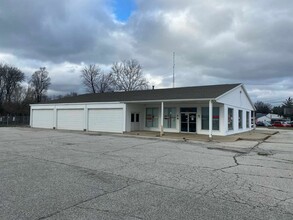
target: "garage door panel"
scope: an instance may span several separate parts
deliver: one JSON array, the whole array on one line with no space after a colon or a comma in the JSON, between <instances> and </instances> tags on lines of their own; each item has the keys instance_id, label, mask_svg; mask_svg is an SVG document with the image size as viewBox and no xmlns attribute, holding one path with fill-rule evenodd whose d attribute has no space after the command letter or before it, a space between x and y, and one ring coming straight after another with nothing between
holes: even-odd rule
<instances>
[{"instance_id":1,"label":"garage door panel","mask_svg":"<svg viewBox=\"0 0 293 220\"><path fill-rule=\"evenodd\" d=\"M123 130L123 109L90 109L88 113L88 123L89 131L93 131L112 132L117 132L121 133Z\"/></svg>"},{"instance_id":2,"label":"garage door panel","mask_svg":"<svg viewBox=\"0 0 293 220\"><path fill-rule=\"evenodd\" d=\"M34 110L33 108L32 113L32 117L33 115L32 122L32 127L39 128L53 128L53 120L54 114L53 110L49 109L42 109Z\"/></svg>"},{"instance_id":3,"label":"garage door panel","mask_svg":"<svg viewBox=\"0 0 293 220\"><path fill-rule=\"evenodd\" d=\"M59 129L78 130L83 130L84 128L84 110L82 109L63 109L61 110L57 110L57 128Z\"/></svg>"}]
</instances>

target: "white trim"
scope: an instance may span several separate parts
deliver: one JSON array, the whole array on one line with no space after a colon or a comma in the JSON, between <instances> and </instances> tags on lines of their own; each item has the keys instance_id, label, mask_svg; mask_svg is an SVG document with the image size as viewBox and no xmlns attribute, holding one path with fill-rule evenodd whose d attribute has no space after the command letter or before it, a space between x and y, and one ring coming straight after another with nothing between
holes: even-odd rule
<instances>
[{"instance_id":1,"label":"white trim","mask_svg":"<svg viewBox=\"0 0 293 220\"><path fill-rule=\"evenodd\" d=\"M57 105L55 106L62 105L84 105L99 104L124 104L124 102L82 102L78 103L51 103L35 104L30 104L31 107L38 106L50 106Z\"/></svg>"},{"instance_id":2,"label":"white trim","mask_svg":"<svg viewBox=\"0 0 293 220\"><path fill-rule=\"evenodd\" d=\"M84 131L88 131L88 110L87 105L84 105Z\"/></svg>"},{"instance_id":3,"label":"white trim","mask_svg":"<svg viewBox=\"0 0 293 220\"><path fill-rule=\"evenodd\" d=\"M164 125L163 127L164 119L164 102L161 102L161 114L160 118L161 116L160 121L160 135L161 137L164 133Z\"/></svg>"},{"instance_id":4,"label":"white trim","mask_svg":"<svg viewBox=\"0 0 293 220\"><path fill-rule=\"evenodd\" d=\"M183 102L190 101L202 101L217 100L214 98L206 98L204 99L174 99L158 100L145 100L129 101L124 101L120 103L123 103L127 104L136 103L149 103L153 102L157 103L164 102L178 102L185 101Z\"/></svg>"},{"instance_id":5,"label":"white trim","mask_svg":"<svg viewBox=\"0 0 293 220\"><path fill-rule=\"evenodd\" d=\"M212 138L212 127L213 113L213 104L211 99L209 102L209 138Z\"/></svg>"}]
</instances>

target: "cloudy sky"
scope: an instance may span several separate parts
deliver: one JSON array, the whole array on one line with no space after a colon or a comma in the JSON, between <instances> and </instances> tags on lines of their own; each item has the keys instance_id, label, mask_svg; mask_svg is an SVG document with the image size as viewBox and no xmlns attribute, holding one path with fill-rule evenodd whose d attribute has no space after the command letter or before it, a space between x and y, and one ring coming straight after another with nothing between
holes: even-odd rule
<instances>
[{"instance_id":1,"label":"cloudy sky","mask_svg":"<svg viewBox=\"0 0 293 220\"><path fill-rule=\"evenodd\" d=\"M176 52L176 87L229 83L244 83L253 101L260 100L274 104L278 104L293 94L293 0L287 0L146 0L12 0L0 0L0 61L20 68L28 77L40 67L47 67L53 83L48 94L60 94L70 92L85 93L81 84L80 71L85 64L98 64L105 72L109 71L112 63L116 61L133 58L137 59L143 67L145 75L156 88L172 87L172 80L173 52Z\"/></svg>"}]
</instances>

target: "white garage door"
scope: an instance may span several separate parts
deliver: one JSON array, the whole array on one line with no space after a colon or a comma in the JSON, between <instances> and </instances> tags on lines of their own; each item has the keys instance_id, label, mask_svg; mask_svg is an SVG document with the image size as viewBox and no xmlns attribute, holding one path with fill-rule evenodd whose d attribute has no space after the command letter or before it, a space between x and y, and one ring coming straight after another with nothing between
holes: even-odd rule
<instances>
[{"instance_id":1,"label":"white garage door","mask_svg":"<svg viewBox=\"0 0 293 220\"><path fill-rule=\"evenodd\" d=\"M84 128L84 110L82 109L63 109L61 110L57 110L57 129L78 130L83 130Z\"/></svg>"},{"instance_id":2,"label":"white garage door","mask_svg":"<svg viewBox=\"0 0 293 220\"><path fill-rule=\"evenodd\" d=\"M39 128L53 128L53 110L45 109L39 110L40 109L36 110L32 110L32 127Z\"/></svg>"},{"instance_id":3,"label":"white garage door","mask_svg":"<svg viewBox=\"0 0 293 220\"><path fill-rule=\"evenodd\" d=\"M123 109L90 109L88 113L88 119L89 119L88 123L89 131L93 131L112 132L117 132L122 133L123 131Z\"/></svg>"}]
</instances>

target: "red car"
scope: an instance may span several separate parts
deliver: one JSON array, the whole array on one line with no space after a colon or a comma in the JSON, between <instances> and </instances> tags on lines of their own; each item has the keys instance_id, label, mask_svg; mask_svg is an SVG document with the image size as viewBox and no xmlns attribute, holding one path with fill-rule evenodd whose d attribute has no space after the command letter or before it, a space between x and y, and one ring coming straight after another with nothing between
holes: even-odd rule
<instances>
[{"instance_id":1,"label":"red car","mask_svg":"<svg viewBox=\"0 0 293 220\"><path fill-rule=\"evenodd\" d=\"M286 123L279 121L275 121L272 125L272 126L277 127L291 127L291 124Z\"/></svg>"}]
</instances>

